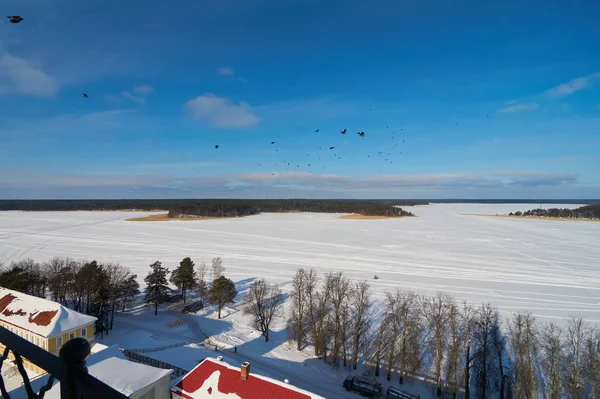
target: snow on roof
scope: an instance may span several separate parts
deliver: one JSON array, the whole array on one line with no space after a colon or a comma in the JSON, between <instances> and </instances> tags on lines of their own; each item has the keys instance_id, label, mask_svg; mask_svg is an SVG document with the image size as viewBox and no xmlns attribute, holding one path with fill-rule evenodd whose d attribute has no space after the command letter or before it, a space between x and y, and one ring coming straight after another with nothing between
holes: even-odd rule
<instances>
[{"instance_id":1,"label":"snow on roof","mask_svg":"<svg viewBox=\"0 0 600 399\"><path fill-rule=\"evenodd\" d=\"M95 377L127 396L128 396L154 383L164 377L172 373L172 370L157 368L128 361L120 351L117 345L113 345L89 356L86 361L89 374ZM60 391L59 382L56 382L50 390L46 393L45 398L52 399L60 399ZM49 375L47 374L31 381L32 388L37 391L47 383ZM10 392L11 397L20 397L20 393L26 394L23 387L19 387L18 389Z\"/></svg>"},{"instance_id":2,"label":"snow on roof","mask_svg":"<svg viewBox=\"0 0 600 399\"><path fill-rule=\"evenodd\" d=\"M0 287L0 320L11 324L45 337L51 337L64 332L95 322L96 318L76 312L52 301Z\"/></svg>"},{"instance_id":3,"label":"snow on roof","mask_svg":"<svg viewBox=\"0 0 600 399\"><path fill-rule=\"evenodd\" d=\"M242 380L240 374L240 368L234 367L224 362L211 358L206 358L171 389L171 392L187 399L199 399L210 395L216 399L220 398L235 399L276 399L280 398L293 399L324 399L322 397L288 384L266 377L250 373L246 380Z\"/></svg>"}]
</instances>

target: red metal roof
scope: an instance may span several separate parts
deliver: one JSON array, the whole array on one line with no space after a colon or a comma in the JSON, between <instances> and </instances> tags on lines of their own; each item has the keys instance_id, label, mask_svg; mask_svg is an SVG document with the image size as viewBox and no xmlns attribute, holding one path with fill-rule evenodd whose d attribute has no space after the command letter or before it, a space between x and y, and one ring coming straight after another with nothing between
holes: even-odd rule
<instances>
[{"instance_id":1,"label":"red metal roof","mask_svg":"<svg viewBox=\"0 0 600 399\"><path fill-rule=\"evenodd\" d=\"M214 361L211 359L206 359L188 374L171 390L186 399L194 399L189 395L194 393L200 389L206 380L210 378L215 372L219 372L217 390L222 393L226 394L233 393L244 399L311 399L311 396L299 391L290 386L281 385L250 373L246 381L241 379L239 369L231 368L226 364ZM210 396L215 387L213 385L204 387L205 392L200 392Z\"/></svg>"}]
</instances>

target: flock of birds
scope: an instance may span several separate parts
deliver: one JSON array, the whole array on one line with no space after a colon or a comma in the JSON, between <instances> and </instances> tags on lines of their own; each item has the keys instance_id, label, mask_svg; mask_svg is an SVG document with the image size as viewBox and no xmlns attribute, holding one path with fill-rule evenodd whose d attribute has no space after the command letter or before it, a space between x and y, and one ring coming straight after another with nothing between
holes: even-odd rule
<instances>
[{"instance_id":1,"label":"flock of birds","mask_svg":"<svg viewBox=\"0 0 600 399\"><path fill-rule=\"evenodd\" d=\"M398 147L399 143L395 143L382 151L377 151L377 156L380 157L384 156L383 160L387 163L393 164L391 157L394 152ZM14 24L22 22L25 19L20 16L14 15L12 16L8 16L9 21ZM281 162L282 166L293 166L294 163L298 169L301 165L299 162L283 160L285 161ZM364 138L366 133L362 131L355 132L359 137ZM312 174L312 168L311 163L307 163L307 167L309 168L308 172ZM344 129L340 131L341 135L346 135L348 129L344 128ZM337 152L332 155L338 159L342 159L342 157L337 155ZM83 98L88 99L89 98L88 94L83 93ZM395 131L393 131L391 138L393 141L395 138ZM335 146L330 146L329 149L331 151L335 149ZM216 144L214 148L219 149L221 145ZM315 133L319 133L319 129L315 129ZM271 145L276 144L275 141L271 141ZM279 168L279 163L276 163L275 166ZM405 139L401 141L403 144L406 140ZM320 162L321 158L319 155L318 159ZM368 158L371 158L371 155L367 155ZM389 130L389 125L385 127ZM404 130L400 126L400 131ZM326 166L322 166L323 171ZM279 148L274 151L278 152ZM307 156L311 156L310 152ZM259 162L258 166L262 166ZM319 150L323 150L320 147ZM273 172L272 175L276 175ZM353 160L352 156L350 159ZM486 116L489 118L489 115ZM381 169L378 171L381 172ZM430 139L432 138L430 135ZM400 154L403 152L399 152Z\"/></svg>"}]
</instances>

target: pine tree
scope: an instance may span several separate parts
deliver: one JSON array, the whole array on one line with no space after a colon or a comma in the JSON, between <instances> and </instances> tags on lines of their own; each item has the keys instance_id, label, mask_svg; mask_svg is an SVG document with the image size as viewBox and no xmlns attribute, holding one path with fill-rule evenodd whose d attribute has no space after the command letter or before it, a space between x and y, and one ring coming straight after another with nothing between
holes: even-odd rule
<instances>
[{"instance_id":1,"label":"pine tree","mask_svg":"<svg viewBox=\"0 0 600 399\"><path fill-rule=\"evenodd\" d=\"M177 286L181 291L184 303L186 303L186 293L188 289L193 288L196 284L196 278L195 265L190 257L185 257L180 263L179 267L176 268L171 274L170 282Z\"/></svg>"},{"instance_id":2,"label":"pine tree","mask_svg":"<svg viewBox=\"0 0 600 399\"><path fill-rule=\"evenodd\" d=\"M120 296L121 296L122 310L125 311L126 305L133 301L134 297L140 293L139 287L139 283L137 281L137 275L131 275L125 280L124 280L119 288Z\"/></svg>"},{"instance_id":3,"label":"pine tree","mask_svg":"<svg viewBox=\"0 0 600 399\"><path fill-rule=\"evenodd\" d=\"M208 299L211 304L217 305L218 309L218 318L221 319L221 311L224 306L229 303L233 303L234 298L237 294L234 283L229 279L223 276L221 276L214 281L211 286L209 290L209 294Z\"/></svg>"},{"instance_id":4,"label":"pine tree","mask_svg":"<svg viewBox=\"0 0 600 399\"><path fill-rule=\"evenodd\" d=\"M170 289L169 290L167 279L168 269L162 266L161 262L157 261L150 266L152 270L145 278L146 285L146 294L145 303L154 305L155 315L157 315L158 305L166 301L169 295Z\"/></svg>"}]
</instances>

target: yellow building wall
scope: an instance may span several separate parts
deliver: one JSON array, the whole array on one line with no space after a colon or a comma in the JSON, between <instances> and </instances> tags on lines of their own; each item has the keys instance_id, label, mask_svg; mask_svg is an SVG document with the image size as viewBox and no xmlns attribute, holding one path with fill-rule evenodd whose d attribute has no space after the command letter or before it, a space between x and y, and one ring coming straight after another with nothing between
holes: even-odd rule
<instances>
[{"instance_id":1,"label":"yellow building wall","mask_svg":"<svg viewBox=\"0 0 600 399\"><path fill-rule=\"evenodd\" d=\"M94 343L94 323L90 323L88 326L78 328L74 331L70 331L58 336L53 337L48 340L48 346L47 351L51 353L55 353L61 348L57 348L57 338L62 337L62 344L66 343L70 338L70 333L73 332L75 333L75 337L82 337L81 330L84 328L86 329L86 334L85 338L92 344Z\"/></svg>"}]
</instances>

